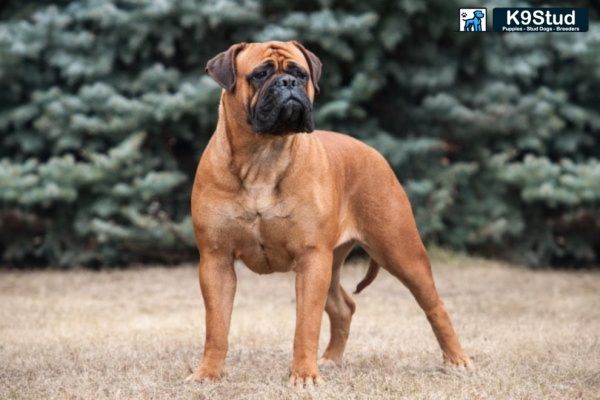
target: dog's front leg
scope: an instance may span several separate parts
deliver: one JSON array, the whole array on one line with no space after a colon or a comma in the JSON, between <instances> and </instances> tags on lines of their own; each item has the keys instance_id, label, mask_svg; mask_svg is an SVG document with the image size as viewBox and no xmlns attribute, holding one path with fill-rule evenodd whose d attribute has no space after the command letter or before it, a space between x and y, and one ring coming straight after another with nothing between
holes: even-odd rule
<instances>
[{"instance_id":1,"label":"dog's front leg","mask_svg":"<svg viewBox=\"0 0 600 400\"><path fill-rule=\"evenodd\" d=\"M319 382L320 377L317 365L317 353L321 321L331 280L332 258L332 251L320 250L313 249L300 256L297 261L296 270L296 325L294 343L294 351L290 382L294 386L312 385Z\"/></svg>"},{"instance_id":2,"label":"dog's front leg","mask_svg":"<svg viewBox=\"0 0 600 400\"><path fill-rule=\"evenodd\" d=\"M231 316L236 286L236 276L233 264L233 260L228 257L209 254L203 254L200 261L199 270L200 285L205 307L206 334L204 352L201 364L195 372L187 378L188 380L211 381L219 378L223 368L228 347L228 336Z\"/></svg>"}]
</instances>

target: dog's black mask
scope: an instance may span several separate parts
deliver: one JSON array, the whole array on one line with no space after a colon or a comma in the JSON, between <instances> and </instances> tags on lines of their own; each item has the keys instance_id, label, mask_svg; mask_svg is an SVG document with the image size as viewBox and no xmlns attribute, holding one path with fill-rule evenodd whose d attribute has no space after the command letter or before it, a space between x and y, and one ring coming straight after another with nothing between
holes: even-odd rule
<instances>
[{"instance_id":1,"label":"dog's black mask","mask_svg":"<svg viewBox=\"0 0 600 400\"><path fill-rule=\"evenodd\" d=\"M249 110L249 122L255 132L267 134L280 135L292 133L311 132L315 129L311 102L306 92L305 86L308 79L307 72L299 68L289 72L272 75L271 71L258 69L247 78L258 89L256 102Z\"/></svg>"}]
</instances>

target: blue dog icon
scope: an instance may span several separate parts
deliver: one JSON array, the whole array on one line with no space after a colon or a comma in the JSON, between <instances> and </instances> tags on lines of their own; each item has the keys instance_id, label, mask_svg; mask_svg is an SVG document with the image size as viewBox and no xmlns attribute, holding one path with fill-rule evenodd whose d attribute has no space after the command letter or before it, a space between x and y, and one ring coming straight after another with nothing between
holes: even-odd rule
<instances>
[{"instance_id":1,"label":"blue dog icon","mask_svg":"<svg viewBox=\"0 0 600 400\"><path fill-rule=\"evenodd\" d=\"M481 23L481 19L486 15L481 10L477 10L473 12L473 18L464 20L462 21L465 21L464 30L467 31L482 31ZM462 16L466 18L466 13L463 13Z\"/></svg>"}]
</instances>

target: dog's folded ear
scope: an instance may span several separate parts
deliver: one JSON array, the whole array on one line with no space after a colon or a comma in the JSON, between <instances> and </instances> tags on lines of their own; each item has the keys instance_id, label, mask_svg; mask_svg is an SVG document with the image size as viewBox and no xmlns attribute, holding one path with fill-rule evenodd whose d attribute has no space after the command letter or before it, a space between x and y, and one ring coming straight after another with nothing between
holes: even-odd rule
<instances>
[{"instance_id":1,"label":"dog's folded ear","mask_svg":"<svg viewBox=\"0 0 600 400\"><path fill-rule=\"evenodd\" d=\"M230 91L235 87L236 79L235 59L237 55L246 45L246 43L240 43L232 45L227 51L225 51L219 54L208 61L205 70L220 86L226 90Z\"/></svg>"},{"instance_id":2,"label":"dog's folded ear","mask_svg":"<svg viewBox=\"0 0 600 400\"><path fill-rule=\"evenodd\" d=\"M321 76L322 64L319 58L313 53L305 48L303 45L296 41L291 41L303 54L307 61L309 65L311 77L315 91L315 93L319 94L319 88L318 83Z\"/></svg>"}]
</instances>

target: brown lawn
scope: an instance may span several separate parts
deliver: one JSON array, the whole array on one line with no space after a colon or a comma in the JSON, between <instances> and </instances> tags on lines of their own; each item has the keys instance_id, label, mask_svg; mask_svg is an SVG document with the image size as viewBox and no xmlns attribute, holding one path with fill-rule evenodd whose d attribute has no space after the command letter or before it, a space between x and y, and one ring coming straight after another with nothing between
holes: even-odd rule
<instances>
[{"instance_id":1,"label":"brown lawn","mask_svg":"<svg viewBox=\"0 0 600 400\"><path fill-rule=\"evenodd\" d=\"M238 288L230 337L230 348L225 377L217 384L183 383L200 358L204 334L203 309L194 266L143 268L97 272L84 270L69 272L0 272L0 399L82 398L87 399L173 399L177 398L270 399L303 398L376 399L585 399L600 398L600 272L568 272L534 271L499 263L439 253L433 264L438 286L466 350L473 358L476 368L473 373L441 370L441 355L426 319L407 290L388 274L383 271L373 285L356 297L357 307L343 367L321 371L326 383L311 391L287 388L294 324L293 274L258 276L245 269L238 272ZM343 274L344 287L352 289L364 272L366 262L349 262ZM328 321L324 319L320 346L324 349L328 335Z\"/></svg>"}]
</instances>

